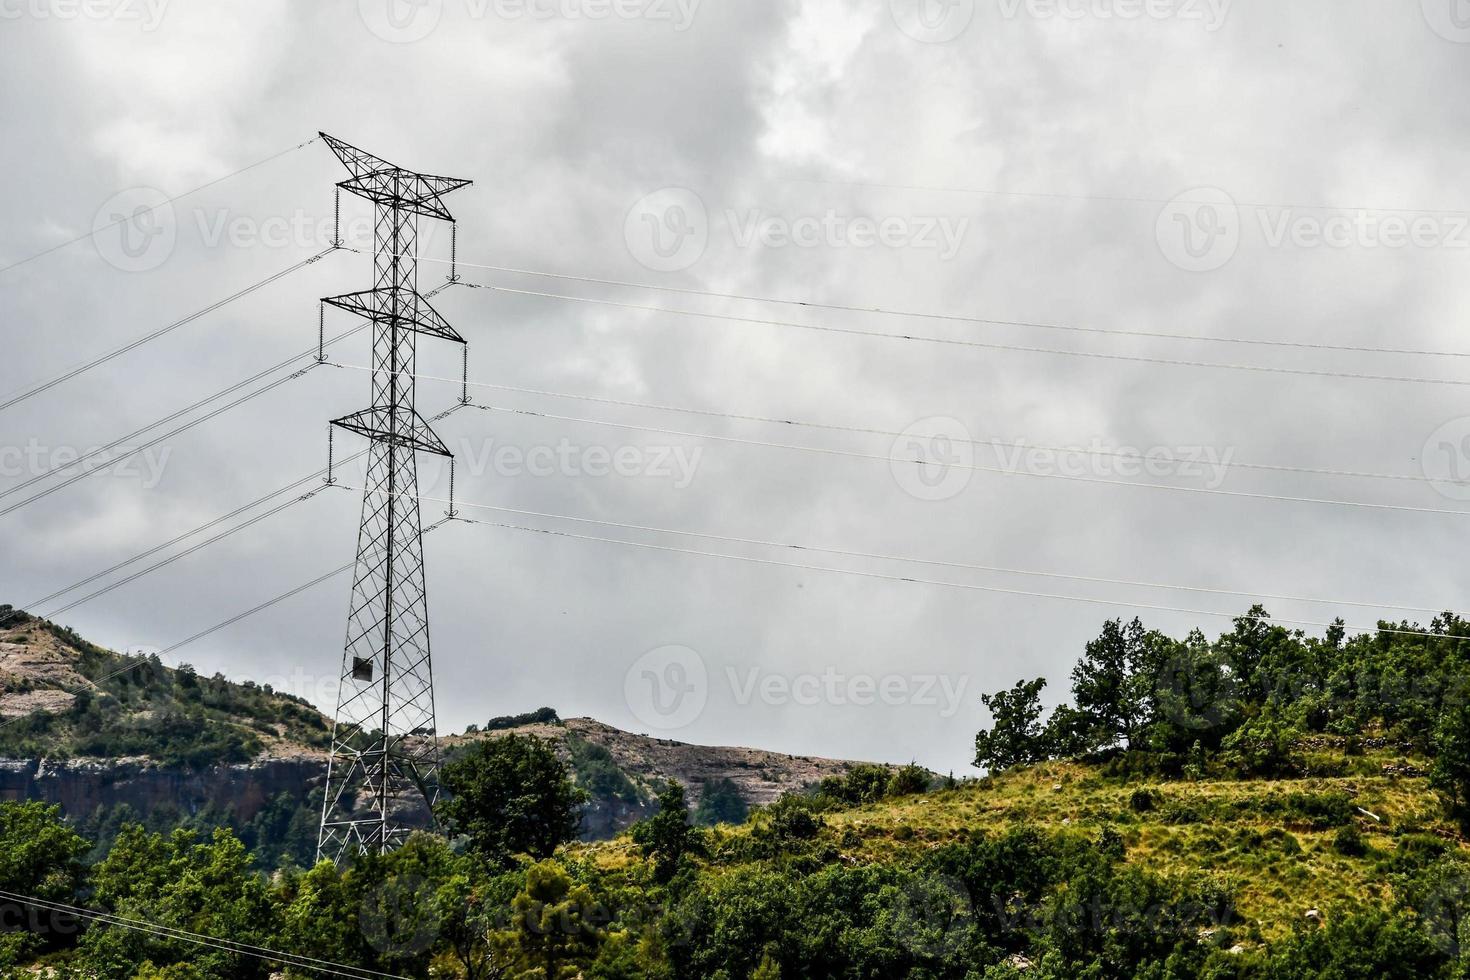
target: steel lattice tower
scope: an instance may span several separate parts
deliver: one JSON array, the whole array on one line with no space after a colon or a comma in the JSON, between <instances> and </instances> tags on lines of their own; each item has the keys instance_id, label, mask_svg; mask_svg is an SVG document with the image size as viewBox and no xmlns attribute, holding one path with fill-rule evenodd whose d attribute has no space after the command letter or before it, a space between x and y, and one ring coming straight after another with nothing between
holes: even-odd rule
<instances>
[{"instance_id":1,"label":"steel lattice tower","mask_svg":"<svg viewBox=\"0 0 1470 980\"><path fill-rule=\"evenodd\" d=\"M332 422L333 426L369 438L361 522L317 856L339 862L361 854L385 852L399 846L436 800L438 755L417 471L418 452L452 458L452 454L415 409L416 340L421 335L466 343L417 291L418 220L421 216L454 222L440 198L471 181L409 172L323 133L323 138L352 175L337 187L371 201L375 209L374 289L323 299L324 303L364 317L373 323L372 402L369 408Z\"/></svg>"}]
</instances>

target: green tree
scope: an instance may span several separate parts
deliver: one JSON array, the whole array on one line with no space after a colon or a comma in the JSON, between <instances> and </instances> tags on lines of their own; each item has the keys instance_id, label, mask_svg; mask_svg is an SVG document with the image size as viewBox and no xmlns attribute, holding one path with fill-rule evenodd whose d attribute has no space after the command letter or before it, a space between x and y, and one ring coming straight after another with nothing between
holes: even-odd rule
<instances>
[{"instance_id":1,"label":"green tree","mask_svg":"<svg viewBox=\"0 0 1470 980\"><path fill-rule=\"evenodd\" d=\"M1302 733L1287 722L1274 706L1268 706L1262 713L1243 724L1223 740L1222 747L1227 761L1233 764L1242 776L1275 777L1290 775L1300 768L1301 761L1295 749Z\"/></svg>"},{"instance_id":2,"label":"green tree","mask_svg":"<svg viewBox=\"0 0 1470 980\"><path fill-rule=\"evenodd\" d=\"M603 937L598 918L600 909L587 885L574 883L567 871L554 861L545 860L527 868L525 889L511 902L514 919L511 927L492 937L492 943L512 965L507 974L517 980L566 980L579 975L582 967L593 958Z\"/></svg>"},{"instance_id":3,"label":"green tree","mask_svg":"<svg viewBox=\"0 0 1470 980\"><path fill-rule=\"evenodd\" d=\"M62 820L60 807L34 802L0 804L0 889L54 903L77 904L75 899L83 877L82 858L92 846ZM36 906L14 910L20 914L17 920L0 923L6 934L0 938L0 967L14 967L47 948L62 945L75 935L78 921L62 913L48 912Z\"/></svg>"},{"instance_id":4,"label":"green tree","mask_svg":"<svg viewBox=\"0 0 1470 980\"><path fill-rule=\"evenodd\" d=\"M900 767L893 772L886 787L886 796L893 797L919 794L926 792L931 784L931 773L921 766L911 763Z\"/></svg>"},{"instance_id":5,"label":"green tree","mask_svg":"<svg viewBox=\"0 0 1470 980\"><path fill-rule=\"evenodd\" d=\"M748 817L749 805L733 780L726 777L705 782L702 788L699 802L694 813L694 820L697 824L708 826L719 824L743 824Z\"/></svg>"},{"instance_id":6,"label":"green tree","mask_svg":"<svg viewBox=\"0 0 1470 980\"><path fill-rule=\"evenodd\" d=\"M186 830L177 830L168 836L148 834L135 825L122 831L107 857L93 870L94 904L117 915L245 944L271 946L277 939L278 918L264 879L253 869L253 861L241 842L226 830L219 830L205 843ZM100 976L129 976L146 962L159 969L187 963L205 980L263 980L271 970L262 960L140 931L93 924L80 944L82 965Z\"/></svg>"},{"instance_id":7,"label":"green tree","mask_svg":"<svg viewBox=\"0 0 1470 980\"><path fill-rule=\"evenodd\" d=\"M568 768L549 743L536 737L513 734L481 741L464 756L442 767L440 783L449 796L439 804L438 815L451 833L467 836L471 848L492 864L509 868L515 854L525 853L540 861L550 857L558 846L575 839L580 825L580 808L587 798L585 792L574 785Z\"/></svg>"},{"instance_id":8,"label":"green tree","mask_svg":"<svg viewBox=\"0 0 1470 980\"><path fill-rule=\"evenodd\" d=\"M1100 636L1086 644L1084 655L1073 668L1071 677L1074 703L1084 722L1091 748L1108 748L1121 742L1131 746L1144 724L1149 684L1144 660L1147 643L1145 631L1140 621L1136 618L1124 628L1120 620L1107 621Z\"/></svg>"},{"instance_id":9,"label":"green tree","mask_svg":"<svg viewBox=\"0 0 1470 980\"><path fill-rule=\"evenodd\" d=\"M702 850L700 832L692 826L684 789L680 784L670 779L658 797L658 810L653 816L636 824L632 831L633 840L640 845L644 855L654 859L656 880L667 884L680 869L689 856Z\"/></svg>"},{"instance_id":10,"label":"green tree","mask_svg":"<svg viewBox=\"0 0 1470 980\"><path fill-rule=\"evenodd\" d=\"M1431 783L1444 797L1451 816L1470 829L1470 702L1445 711L1435 729L1433 739L1434 759L1431 771Z\"/></svg>"},{"instance_id":11,"label":"green tree","mask_svg":"<svg viewBox=\"0 0 1470 980\"><path fill-rule=\"evenodd\" d=\"M1012 689L981 697L982 702L992 715L992 728L978 733L975 739L975 766L996 772L1046 759L1050 754L1046 732L1040 721L1042 710L1039 694L1046 685L1044 677L1030 681L1019 681Z\"/></svg>"}]
</instances>

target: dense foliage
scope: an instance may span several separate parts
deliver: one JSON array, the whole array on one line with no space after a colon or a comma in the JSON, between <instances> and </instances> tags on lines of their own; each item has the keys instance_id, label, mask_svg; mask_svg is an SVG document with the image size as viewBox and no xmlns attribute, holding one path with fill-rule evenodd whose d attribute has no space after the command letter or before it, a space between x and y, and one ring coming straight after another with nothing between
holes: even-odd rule
<instances>
[{"instance_id":1,"label":"dense foliage","mask_svg":"<svg viewBox=\"0 0 1470 980\"><path fill-rule=\"evenodd\" d=\"M1253 930L1238 917L1229 888L1209 876L1162 874L1130 861L1122 836L1107 830L1097 837L1020 827L993 833L978 830L909 858L853 864L838 860L840 844L830 835L766 833L756 854L753 834L694 830L675 790L667 790L662 814L670 818L642 833L648 858L608 864L565 853L498 869L425 833L388 856L364 858L343 872L328 864L266 876L255 869L241 842L223 830L204 840L184 830L165 835L127 827L102 861L84 869L77 856L88 847L50 810L31 804L0 804L0 889L118 916L85 924L51 915L7 915L3 954L11 966L40 954L65 977L263 980L274 970L269 959L246 954L239 943L397 975L538 980L555 977L733 980L752 977L994 980L1108 978L1272 980L1457 977L1464 966L1459 939L1470 916L1470 862L1444 845L1406 837L1384 866L1391 870L1393 902L1384 909L1347 910L1322 927L1307 925L1273 943L1242 948ZM233 944L198 942L200 936L230 939Z\"/></svg>"},{"instance_id":2,"label":"dense foliage","mask_svg":"<svg viewBox=\"0 0 1470 980\"><path fill-rule=\"evenodd\" d=\"M470 848L482 859L496 866L508 867L519 853L538 859L550 858L558 846L575 839L580 822L580 807L587 794L574 784L569 770L550 743L534 737L512 734L481 741L441 770L441 784L448 797L437 811L448 832L465 837Z\"/></svg>"},{"instance_id":3,"label":"dense foliage","mask_svg":"<svg viewBox=\"0 0 1470 980\"><path fill-rule=\"evenodd\" d=\"M859 766L746 814L737 790L716 780L700 788L700 805L693 813L684 787L663 784L655 812L622 840L597 846L571 844L585 789L615 778L586 744L568 744L576 769L551 744L514 733L477 742L443 768L445 838L422 833L390 855L362 858L345 870L326 863L303 870L284 854L254 855L232 831L151 828L132 822L70 822L41 804L0 804L0 974L40 960L59 980L261 980L284 967L240 943L403 977L457 977L471 980L1464 980L1470 976L1470 847L1441 821L1470 807L1469 625L1451 616L1437 619L1427 634L1406 628L1348 640L1340 629L1313 639L1271 624L1255 611L1209 643L1201 634L1170 640L1137 624L1108 623L1071 675L1072 703L1043 711L1038 678L985 698L994 722L976 741L978 762L998 774L958 787L916 767ZM1350 871L1364 885L1347 900L1303 913L1307 897L1290 889ZM1265 894L1300 899L1288 921L1264 922L1248 909ZM1381 784L1375 804L1364 784L1375 773ZM88 922L63 914L71 906L86 906Z\"/></svg>"},{"instance_id":4,"label":"dense foliage","mask_svg":"<svg viewBox=\"0 0 1470 980\"><path fill-rule=\"evenodd\" d=\"M1109 761L1113 771L1182 776L1290 777L1314 773L1314 762L1303 749L1314 735L1360 738L1368 732L1435 759L1434 778L1458 813L1470 817L1470 622L1448 613L1434 619L1427 631L1408 624L1382 624L1378 632L1347 638L1340 622L1319 639L1272 623L1259 605L1235 621L1233 630L1210 642L1197 630L1181 641L1145 628L1139 620L1108 622L1071 672L1072 703L1059 706L1041 723L1043 679L1018 682L1014 688L983 698L994 724L976 737L976 765L994 772L1050 758L1086 758Z\"/></svg>"}]
</instances>

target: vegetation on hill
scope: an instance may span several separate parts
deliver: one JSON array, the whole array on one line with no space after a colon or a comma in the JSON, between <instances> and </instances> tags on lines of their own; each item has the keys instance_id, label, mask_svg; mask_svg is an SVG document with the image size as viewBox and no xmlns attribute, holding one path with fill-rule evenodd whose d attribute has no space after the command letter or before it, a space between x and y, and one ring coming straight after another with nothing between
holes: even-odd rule
<instances>
[{"instance_id":1,"label":"vegetation on hill","mask_svg":"<svg viewBox=\"0 0 1470 980\"><path fill-rule=\"evenodd\" d=\"M62 712L38 710L0 725L0 756L12 758L50 758L147 756L163 764L192 768L250 761L271 741L320 748L329 742L329 725L308 701L249 682L234 683L219 675L202 677L186 664L176 669L165 667L157 656L123 656L87 642L70 629L0 605L0 640L21 646L58 647L69 654L68 666L76 674L69 708ZM33 680L0 675L0 693L22 692Z\"/></svg>"},{"instance_id":2,"label":"vegetation on hill","mask_svg":"<svg viewBox=\"0 0 1470 980\"><path fill-rule=\"evenodd\" d=\"M85 861L89 846L55 811L25 803L0 807L0 889L58 900L401 976L531 980L911 978L915 980L1185 980L1463 980L1470 972L1470 852L1461 836L1470 764L1464 685L1470 626L1448 615L1421 632L1404 625L1350 640L1338 628L1317 639L1277 627L1255 610L1220 638L1173 640L1134 624L1108 623L1077 664L1069 704L1042 711L1040 678L985 698L992 720L975 741L984 777L936 785L922 768L861 767L724 823L730 794L711 784L693 813L679 784L664 783L654 812L628 835L597 845L573 841L586 774L550 744L520 733L481 741L445 768L445 784L457 791L440 812L451 837L419 835L400 851L339 870L329 865L263 874L234 835L123 829L101 860ZM224 950L200 949L176 938L95 922L80 933L26 923L0 950L14 964L41 960L63 976L264 980L273 966Z\"/></svg>"}]
</instances>

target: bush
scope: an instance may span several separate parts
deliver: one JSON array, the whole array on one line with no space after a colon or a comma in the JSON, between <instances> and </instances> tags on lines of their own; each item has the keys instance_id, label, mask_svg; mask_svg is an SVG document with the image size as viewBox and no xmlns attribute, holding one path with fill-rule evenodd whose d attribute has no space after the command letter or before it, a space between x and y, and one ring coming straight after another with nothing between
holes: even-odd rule
<instances>
[{"instance_id":1,"label":"bush","mask_svg":"<svg viewBox=\"0 0 1470 980\"><path fill-rule=\"evenodd\" d=\"M749 806L734 782L727 777L706 782L702 788L699 803L694 813L694 822L708 827L718 824L740 824L745 822L749 813Z\"/></svg>"},{"instance_id":2,"label":"bush","mask_svg":"<svg viewBox=\"0 0 1470 980\"><path fill-rule=\"evenodd\" d=\"M1368 851L1368 846L1364 838L1355 826L1348 825L1339 829L1333 838L1333 847L1336 852L1346 857L1364 857Z\"/></svg>"},{"instance_id":3,"label":"bush","mask_svg":"<svg viewBox=\"0 0 1470 980\"><path fill-rule=\"evenodd\" d=\"M1136 813L1149 813L1158 809L1163 802L1163 795L1155 789L1140 788L1133 791L1129 799L1129 808Z\"/></svg>"},{"instance_id":4,"label":"bush","mask_svg":"<svg viewBox=\"0 0 1470 980\"><path fill-rule=\"evenodd\" d=\"M790 841L810 840L817 836L825 822L815 811L816 804L811 799L793 794L786 794L765 808L765 831L777 840Z\"/></svg>"},{"instance_id":5,"label":"bush","mask_svg":"<svg viewBox=\"0 0 1470 980\"><path fill-rule=\"evenodd\" d=\"M561 720L556 710L549 707L543 707L534 711L508 716L500 716L490 719L483 731L497 731L520 727L533 724L560 724Z\"/></svg>"}]
</instances>

